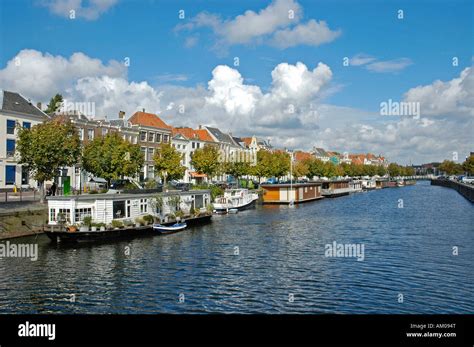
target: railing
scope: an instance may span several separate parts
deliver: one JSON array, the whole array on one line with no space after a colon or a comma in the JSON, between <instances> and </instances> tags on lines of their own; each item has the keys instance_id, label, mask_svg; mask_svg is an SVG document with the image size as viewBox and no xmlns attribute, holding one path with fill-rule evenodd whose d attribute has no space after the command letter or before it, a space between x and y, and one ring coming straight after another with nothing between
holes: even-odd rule
<instances>
[{"instance_id":1,"label":"railing","mask_svg":"<svg viewBox=\"0 0 474 347\"><path fill-rule=\"evenodd\" d=\"M39 192L33 189L29 190L22 190L20 189L15 192L13 191L8 191L0 192L0 203L9 203L30 202L40 201L40 196Z\"/></svg>"}]
</instances>

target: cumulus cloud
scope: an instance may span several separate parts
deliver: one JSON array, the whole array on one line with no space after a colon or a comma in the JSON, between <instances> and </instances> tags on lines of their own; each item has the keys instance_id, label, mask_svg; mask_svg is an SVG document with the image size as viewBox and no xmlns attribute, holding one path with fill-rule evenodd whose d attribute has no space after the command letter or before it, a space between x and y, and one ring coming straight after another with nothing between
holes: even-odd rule
<instances>
[{"instance_id":1,"label":"cumulus cloud","mask_svg":"<svg viewBox=\"0 0 474 347\"><path fill-rule=\"evenodd\" d=\"M76 18L82 18L88 20L95 20L99 18L102 14L106 12L116 4L118 0L48 0L44 0L39 3L49 9L51 13L66 18L70 18L71 12L73 9Z\"/></svg>"},{"instance_id":2,"label":"cumulus cloud","mask_svg":"<svg viewBox=\"0 0 474 347\"><path fill-rule=\"evenodd\" d=\"M407 91L404 96L404 101L411 102L419 102L422 116L449 117L474 117L474 75L472 66L461 71L460 76L449 81L445 82L438 80L429 85L422 86L418 86Z\"/></svg>"},{"instance_id":3,"label":"cumulus cloud","mask_svg":"<svg viewBox=\"0 0 474 347\"><path fill-rule=\"evenodd\" d=\"M215 126L239 136L255 135L270 139L273 145L307 150L314 146L341 151L382 153L390 159L406 163L410 160L419 163L446 158L455 150L461 158L472 149L473 107L474 94L472 67L464 69L458 76L448 81L436 81L431 84L412 88L405 93L403 101L421 102L421 118L415 119L406 117L398 119L382 117L377 113L324 103L324 97L331 86L333 72L329 66L321 62L310 67L301 62L291 64L284 62L276 65L272 71L270 87L264 91L254 82L250 83L236 69L223 65L215 67L207 84L188 87L173 85L153 86L146 82L129 81L123 65L113 61L107 64L77 52L69 57L54 56L31 50L25 50L18 53L21 64L17 67L13 58L0 72L0 84L3 89L17 91L34 100L46 102L54 93L61 92L69 102L94 102L98 118L116 118L119 110L125 111L128 116L142 108L160 115L165 121L175 126L193 126L204 125Z\"/></svg>"},{"instance_id":4,"label":"cumulus cloud","mask_svg":"<svg viewBox=\"0 0 474 347\"><path fill-rule=\"evenodd\" d=\"M186 23L177 25L174 31L191 30L206 27L211 29L217 38L214 49L219 50L232 45L241 44L258 44L267 43L282 49L302 44L314 46L333 41L341 34L340 30L332 31L325 22L312 19L305 23L301 23L303 9L295 0L275 0L259 12L249 10L233 19L222 19L219 15L206 12L202 12Z\"/></svg>"},{"instance_id":5,"label":"cumulus cloud","mask_svg":"<svg viewBox=\"0 0 474 347\"><path fill-rule=\"evenodd\" d=\"M42 100L46 99L70 86L71 82L84 77L104 75L111 77L126 77L126 69L124 65L116 61L111 61L107 64L102 63L99 59L93 59L82 53L74 53L68 58L60 56L54 56L48 53L44 53L34 50L26 49L19 52L16 57L8 61L7 65L4 69L0 70L0 84L6 89L21 91L32 98Z\"/></svg>"},{"instance_id":6,"label":"cumulus cloud","mask_svg":"<svg viewBox=\"0 0 474 347\"><path fill-rule=\"evenodd\" d=\"M330 42L336 39L341 34L341 30L334 31L330 30L326 22L322 21L319 22L313 19L304 24L299 24L292 28L288 28L276 31L271 41L272 44L279 48L285 49L286 48L301 45L318 46L324 43Z\"/></svg>"}]
</instances>

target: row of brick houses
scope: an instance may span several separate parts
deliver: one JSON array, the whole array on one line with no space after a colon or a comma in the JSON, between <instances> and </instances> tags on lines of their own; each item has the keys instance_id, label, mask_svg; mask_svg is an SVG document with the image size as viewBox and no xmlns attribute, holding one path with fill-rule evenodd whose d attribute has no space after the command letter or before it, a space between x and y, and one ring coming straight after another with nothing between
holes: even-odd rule
<instances>
[{"instance_id":1,"label":"row of brick houses","mask_svg":"<svg viewBox=\"0 0 474 347\"><path fill-rule=\"evenodd\" d=\"M140 146L145 159L145 163L137 179L141 181L156 180L157 176L154 169L154 156L159 146L164 143L169 143L177 149L182 155L182 165L187 168L183 178L184 182L195 182L205 177L194 169L191 162L192 155L194 151L207 145L215 145L220 151L222 161L247 161L252 163L256 162L256 153L260 150L273 150L268 141L255 136L249 137L236 137L217 128L206 126L200 126L196 129L188 127L174 127L167 124L157 115L144 110L136 112L127 119L125 113L121 111L116 119L92 119L72 111L48 115L42 111L40 105L35 106L23 96L17 93L0 90L0 136L6 140L0 141L0 190L10 190L14 187L29 188L36 184L18 164L15 155L16 127L18 123L26 127L30 127L50 119L58 117L71 122L77 128L79 136L84 145L95 138L115 132L121 135L123 139ZM350 163L378 165L387 165L385 158L371 154L342 154L326 151L321 148L313 148L311 152L295 151L293 156L297 161L312 157L319 159L325 162L331 161L337 164L344 162ZM80 191L93 178L78 165L69 168L65 168L58 173L60 186L62 177L69 177L71 187ZM221 181L228 178L224 175L216 178Z\"/></svg>"}]
</instances>

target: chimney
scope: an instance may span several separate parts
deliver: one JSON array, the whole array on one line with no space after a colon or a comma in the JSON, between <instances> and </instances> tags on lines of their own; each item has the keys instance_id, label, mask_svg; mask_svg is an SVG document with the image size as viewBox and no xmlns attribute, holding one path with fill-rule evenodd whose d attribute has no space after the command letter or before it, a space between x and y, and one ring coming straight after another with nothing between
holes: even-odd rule
<instances>
[{"instance_id":1,"label":"chimney","mask_svg":"<svg viewBox=\"0 0 474 347\"><path fill-rule=\"evenodd\" d=\"M37 103L37 108L41 110L42 110L42 103L40 102Z\"/></svg>"},{"instance_id":2,"label":"chimney","mask_svg":"<svg viewBox=\"0 0 474 347\"><path fill-rule=\"evenodd\" d=\"M142 108L142 112L145 113L145 108Z\"/></svg>"},{"instance_id":3,"label":"chimney","mask_svg":"<svg viewBox=\"0 0 474 347\"><path fill-rule=\"evenodd\" d=\"M119 116L118 114L119 118L120 119L124 119L125 113L124 111L119 111Z\"/></svg>"},{"instance_id":4,"label":"chimney","mask_svg":"<svg viewBox=\"0 0 474 347\"><path fill-rule=\"evenodd\" d=\"M199 124L198 129L202 129L202 125L200 125Z\"/></svg>"}]
</instances>

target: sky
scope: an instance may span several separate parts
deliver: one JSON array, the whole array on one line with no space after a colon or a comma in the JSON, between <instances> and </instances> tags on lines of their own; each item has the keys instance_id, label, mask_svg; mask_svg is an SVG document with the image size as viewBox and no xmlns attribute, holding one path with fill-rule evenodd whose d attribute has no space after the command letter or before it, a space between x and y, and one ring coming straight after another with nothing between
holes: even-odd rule
<instances>
[{"instance_id":1,"label":"sky","mask_svg":"<svg viewBox=\"0 0 474 347\"><path fill-rule=\"evenodd\" d=\"M206 1L202 0L1 0L0 5L0 89L19 92L33 101L45 103L58 92L71 102L95 104L94 118L114 119L122 109L129 116L141 109L157 114L173 126L215 126L236 136L259 136L282 148L309 150L314 146L341 152L381 154L401 164L416 164L447 159L461 161L474 149L474 78L472 73L474 37L474 3L468 0L434 1L409 0L314 1L296 0L251 1L247 0ZM391 112L383 112L383 105L390 105ZM410 108L395 109L405 103Z\"/></svg>"}]
</instances>

